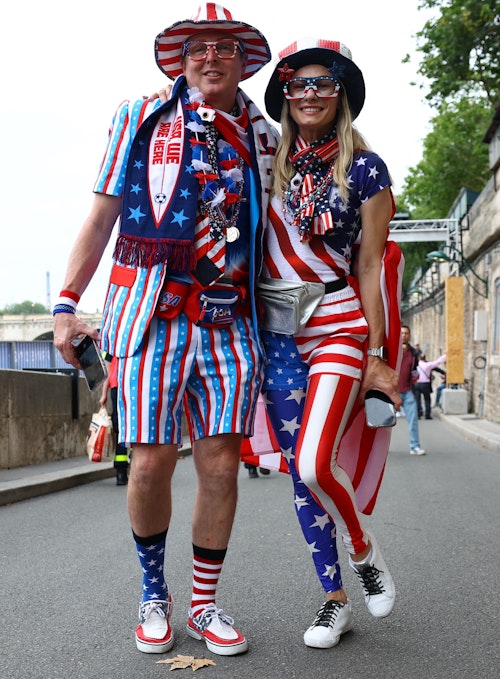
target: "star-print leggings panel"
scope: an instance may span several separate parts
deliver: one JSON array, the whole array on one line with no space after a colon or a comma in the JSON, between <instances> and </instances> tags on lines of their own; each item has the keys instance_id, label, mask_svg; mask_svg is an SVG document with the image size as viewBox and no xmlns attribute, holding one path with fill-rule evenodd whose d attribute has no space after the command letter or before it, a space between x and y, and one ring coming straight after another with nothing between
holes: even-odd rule
<instances>
[{"instance_id":1,"label":"star-print leggings panel","mask_svg":"<svg viewBox=\"0 0 500 679\"><path fill-rule=\"evenodd\" d=\"M336 540L335 525L323 508L319 505L307 487L301 480L297 472L293 453L295 449L302 420L304 402L306 393L305 388L289 390L265 392L267 411L288 464L293 483L294 503L297 517L316 569L317 574L325 593L332 592L342 589L342 582Z\"/></svg>"},{"instance_id":2,"label":"star-print leggings panel","mask_svg":"<svg viewBox=\"0 0 500 679\"><path fill-rule=\"evenodd\" d=\"M367 328L361 311L358 320L346 329L344 313L336 316L333 308L328 316L328 332L324 327L306 328L300 336L294 337L263 332L263 340L268 360L264 382L264 391L302 388L307 381L306 397L301 404L301 426L297 430L297 438L293 454L297 473L314 497L334 522L346 548L351 553L360 553L367 547L367 539L362 528L361 515L356 506L352 483L345 471L337 465L336 459L339 442L348 423L353 406L357 398L362 373L363 347ZM282 450L288 449L283 431L296 425L289 401L282 404L282 411L273 416L273 425ZM304 343L304 333L308 339Z\"/></svg>"}]
</instances>

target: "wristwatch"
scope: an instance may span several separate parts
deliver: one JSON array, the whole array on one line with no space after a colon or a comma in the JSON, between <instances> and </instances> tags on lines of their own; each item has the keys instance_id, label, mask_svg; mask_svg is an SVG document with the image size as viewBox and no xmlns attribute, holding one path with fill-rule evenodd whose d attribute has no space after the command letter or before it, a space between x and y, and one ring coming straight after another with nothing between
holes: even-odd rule
<instances>
[{"instance_id":1,"label":"wristwatch","mask_svg":"<svg viewBox=\"0 0 500 679\"><path fill-rule=\"evenodd\" d=\"M367 351L367 355L370 356L375 356L380 358L385 361L387 360L387 348L384 346L382 346L378 348L369 348Z\"/></svg>"}]
</instances>

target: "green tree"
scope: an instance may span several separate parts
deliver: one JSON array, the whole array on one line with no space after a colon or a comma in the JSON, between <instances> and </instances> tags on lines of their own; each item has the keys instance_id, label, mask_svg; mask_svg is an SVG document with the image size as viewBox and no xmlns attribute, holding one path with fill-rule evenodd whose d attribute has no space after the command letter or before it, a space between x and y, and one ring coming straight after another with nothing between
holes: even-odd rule
<instances>
[{"instance_id":1,"label":"green tree","mask_svg":"<svg viewBox=\"0 0 500 679\"><path fill-rule=\"evenodd\" d=\"M433 16L416 35L417 49L423 56L417 72L426 80L420 87L429 89L426 98L437 111L437 115L430 121L431 130L423 142L423 157L416 167L411 168L404 182L401 199L405 202L412 219L433 219L446 217L462 186L481 192L490 175L487 145L482 141L492 118L494 106L498 105L498 83L500 79L500 0L421 0L419 8L434 11ZM419 267L426 267L425 253L432 248L432 244L413 243L403 245L406 261L404 282L406 286Z\"/></svg>"},{"instance_id":2,"label":"green tree","mask_svg":"<svg viewBox=\"0 0 500 679\"><path fill-rule=\"evenodd\" d=\"M487 145L482 141L491 120L491 109L487 100L475 101L464 99L457 102L442 105L439 114L431 120L432 131L426 137L423 144L423 157L416 167L411 168L403 184L402 199L409 206L413 219L437 219L446 217L461 188L465 187L481 192L490 175Z\"/></svg>"},{"instance_id":3,"label":"green tree","mask_svg":"<svg viewBox=\"0 0 500 679\"><path fill-rule=\"evenodd\" d=\"M46 314L48 313L47 308L43 305L39 303L33 302L28 300L24 300L26 301L5 306L1 313L5 314L16 315L27 315Z\"/></svg>"},{"instance_id":4,"label":"green tree","mask_svg":"<svg viewBox=\"0 0 500 679\"><path fill-rule=\"evenodd\" d=\"M420 9L437 9L439 13L438 17L427 21L421 31L416 33L417 49L424 55L417 73L426 78L429 91L426 97L430 102L440 107L443 100L451 97L457 100L473 96L486 97L493 108L498 102L498 84L500 80L500 0L421 0Z\"/></svg>"}]
</instances>

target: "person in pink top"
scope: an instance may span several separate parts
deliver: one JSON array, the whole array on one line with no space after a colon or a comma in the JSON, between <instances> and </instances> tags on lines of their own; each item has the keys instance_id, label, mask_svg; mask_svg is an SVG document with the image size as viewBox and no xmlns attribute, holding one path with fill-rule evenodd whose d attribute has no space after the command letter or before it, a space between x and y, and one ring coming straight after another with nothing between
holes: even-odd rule
<instances>
[{"instance_id":1,"label":"person in pink top","mask_svg":"<svg viewBox=\"0 0 500 679\"><path fill-rule=\"evenodd\" d=\"M425 354L421 354L417 365L418 377L414 387L418 410L418 417L421 418L423 414L422 397L425 405L425 419L429 420L432 419L431 412L432 374L432 370L446 361L446 354L444 354L434 361L427 361Z\"/></svg>"}]
</instances>

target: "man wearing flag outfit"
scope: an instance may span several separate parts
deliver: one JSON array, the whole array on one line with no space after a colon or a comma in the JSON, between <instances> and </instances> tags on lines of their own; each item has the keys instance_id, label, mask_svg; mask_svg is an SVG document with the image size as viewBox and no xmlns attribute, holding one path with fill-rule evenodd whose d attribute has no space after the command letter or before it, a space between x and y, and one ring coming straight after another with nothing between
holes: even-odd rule
<instances>
[{"instance_id":1,"label":"man wearing flag outfit","mask_svg":"<svg viewBox=\"0 0 500 679\"><path fill-rule=\"evenodd\" d=\"M155 44L156 61L161 71L175 81L169 101L125 101L118 107L110 129L108 145L94 189L94 203L72 250L62 293L54 309L56 346L67 361L78 366L72 341L81 334L97 335L75 315L77 303L96 270L117 218L119 227L103 318L101 348L118 359L118 394L120 440L134 448L128 487L128 511L143 577L136 648L149 654L169 651L174 642L170 620L173 600L164 571L172 565L166 538L171 516L171 482L182 437L182 412L185 405L198 481L192 524L193 586L187 621L187 634L204 641L211 652L231 656L247 651L247 640L216 602L216 590L235 514L241 439L252 432L257 396L261 386L262 360L258 338L254 288L262 259L262 241L276 141L274 129L239 87L239 82L253 75L271 59L267 41L256 28L232 18L230 11L214 3L205 3L190 20L176 22L157 36Z\"/></svg>"}]
</instances>

